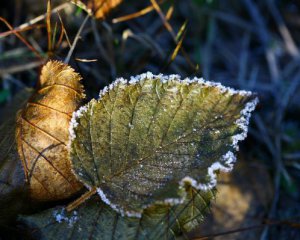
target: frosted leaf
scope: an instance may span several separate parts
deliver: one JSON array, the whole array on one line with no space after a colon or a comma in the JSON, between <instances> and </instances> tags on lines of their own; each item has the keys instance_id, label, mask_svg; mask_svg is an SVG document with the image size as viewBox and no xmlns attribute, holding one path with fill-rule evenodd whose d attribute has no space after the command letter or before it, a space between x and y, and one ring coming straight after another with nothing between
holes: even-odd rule
<instances>
[{"instance_id":1,"label":"frosted leaf","mask_svg":"<svg viewBox=\"0 0 300 240\"><path fill-rule=\"evenodd\" d=\"M206 191L213 188L217 184L216 171L230 171L235 161L235 154L238 142L246 137L250 114L254 110L257 100L251 92L240 91L225 87L218 83L209 82L197 78L181 80L177 75L166 76L153 74L149 72L132 78L128 81L122 78L117 80L107 88L100 92L100 97L98 101L92 100L79 114L75 113L73 117L75 123L70 130L76 137L71 138L71 155L74 173L89 188L96 187L102 200L120 213L130 216L139 216L146 207L157 202L168 202L178 203L185 197L179 189L187 183L191 184L194 188Z\"/></svg>"}]
</instances>

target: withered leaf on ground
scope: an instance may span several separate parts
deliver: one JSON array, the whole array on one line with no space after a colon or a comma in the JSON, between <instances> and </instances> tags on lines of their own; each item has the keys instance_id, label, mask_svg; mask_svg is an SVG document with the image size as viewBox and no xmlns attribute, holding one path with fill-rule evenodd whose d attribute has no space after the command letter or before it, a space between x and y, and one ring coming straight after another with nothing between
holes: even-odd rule
<instances>
[{"instance_id":1,"label":"withered leaf on ground","mask_svg":"<svg viewBox=\"0 0 300 240\"><path fill-rule=\"evenodd\" d=\"M92 12L92 14L96 17L94 18L102 19L106 17L110 11L117 7L123 0L79 0L75 0L71 1L73 2L80 7L81 7L88 11L88 12Z\"/></svg>"},{"instance_id":2,"label":"withered leaf on ground","mask_svg":"<svg viewBox=\"0 0 300 240\"><path fill-rule=\"evenodd\" d=\"M72 124L70 129L71 139L71 157L73 169L79 179L93 191L97 191L102 200L121 213L130 216L140 216L144 208L157 202L171 202L175 205L184 199L184 194L179 190L185 183L189 183L197 189L205 191L212 188L216 185L216 174L218 170L227 171L231 170L235 159L235 153L238 147L237 143L246 137L247 127L251 113L255 107L257 100L250 92L238 91L198 78L181 80L177 75L165 76L146 73L129 80L119 79L101 92L99 101L93 100L73 114Z\"/></svg>"},{"instance_id":3,"label":"withered leaf on ground","mask_svg":"<svg viewBox=\"0 0 300 240\"><path fill-rule=\"evenodd\" d=\"M70 196L79 190L81 186L71 171L69 156L67 145L69 137L68 130L72 112L75 111L84 97L83 88L80 82L81 78L72 68L67 65L57 61L49 61L42 69L38 88L22 110L18 115L16 136L18 147L18 151L22 161L26 177L29 185L32 198L39 200L54 200L63 199Z\"/></svg>"},{"instance_id":4,"label":"withered leaf on ground","mask_svg":"<svg viewBox=\"0 0 300 240\"><path fill-rule=\"evenodd\" d=\"M34 215L28 216L22 216L20 219L23 223L31 228L33 233L37 239L47 240L66 239L113 239L140 240L145 239L149 240L166 239L174 239L179 235L184 236L187 240L187 233L201 222L209 207L210 200L213 196L213 191L203 192L197 190L187 185L186 188L187 195L186 199L182 204L174 206L167 204L158 204L144 210L141 218L127 217L123 217L99 200L98 198L94 197L86 202L73 212L68 212L63 208L50 209Z\"/></svg>"}]
</instances>

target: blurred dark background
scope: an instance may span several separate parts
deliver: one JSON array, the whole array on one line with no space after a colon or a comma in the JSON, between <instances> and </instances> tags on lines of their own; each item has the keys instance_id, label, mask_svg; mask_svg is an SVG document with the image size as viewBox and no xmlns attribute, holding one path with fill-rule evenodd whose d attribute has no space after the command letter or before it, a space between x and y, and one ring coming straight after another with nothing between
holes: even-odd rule
<instances>
[{"instance_id":1,"label":"blurred dark background","mask_svg":"<svg viewBox=\"0 0 300 240\"><path fill-rule=\"evenodd\" d=\"M99 90L120 76L128 78L133 75L148 71L155 73L177 73L183 77L200 76L235 88L255 91L259 97L260 103L252 119L248 138L242 145L238 164L232 174L222 174L218 187L219 195L213 204L211 213L201 226L190 235L196 239L205 236L216 239L300 239L300 92L300 2L284 0L225 0L210 0L160 1L161 13L153 10L144 15L117 23L119 17L138 12L152 5L150 1L125 0L103 20L90 19L85 26L71 59L70 64L82 75L89 99L98 95ZM48 45L45 17L40 21L20 33L27 42L36 49L36 53L28 48L21 40L12 33L8 34L8 28L2 20L0 23L0 110L22 89L36 86L41 65L47 60ZM28 0L0 0L0 16L15 28L41 15L46 13L46 1ZM54 43L58 43L62 22L69 38L72 42L85 17L85 12L77 7L62 0L52 1L52 8L59 6L59 16L56 11L52 16L52 27L58 29ZM64 60L70 49L65 37L50 54L54 59ZM5 119L5 115L0 111L0 118Z\"/></svg>"}]
</instances>

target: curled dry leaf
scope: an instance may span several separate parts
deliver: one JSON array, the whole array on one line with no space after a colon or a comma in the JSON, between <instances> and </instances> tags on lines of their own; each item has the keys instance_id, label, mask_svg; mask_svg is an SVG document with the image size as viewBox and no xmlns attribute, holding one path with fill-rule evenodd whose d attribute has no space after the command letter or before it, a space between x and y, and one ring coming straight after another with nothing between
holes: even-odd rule
<instances>
[{"instance_id":1,"label":"curled dry leaf","mask_svg":"<svg viewBox=\"0 0 300 240\"><path fill-rule=\"evenodd\" d=\"M69 137L68 130L72 112L76 110L81 101L84 97L83 88L80 82L81 78L72 68L67 65L57 61L49 61L42 69L38 89L29 100L23 110L18 114L17 123L16 135L18 151L22 161L25 173L30 189L31 197L38 200L56 200L68 197L78 191L81 187L71 171L67 142Z\"/></svg>"},{"instance_id":2,"label":"curled dry leaf","mask_svg":"<svg viewBox=\"0 0 300 240\"><path fill-rule=\"evenodd\" d=\"M89 12L93 12L91 13L97 18L101 19L105 18L108 13L113 9L119 5L123 0L81 0L83 1L77 0L73 0L74 3L79 6L85 9Z\"/></svg>"},{"instance_id":3,"label":"curled dry leaf","mask_svg":"<svg viewBox=\"0 0 300 240\"><path fill-rule=\"evenodd\" d=\"M101 92L99 101L93 100L73 114L72 124L70 130L71 140L71 157L73 169L77 176L91 191L98 192L103 201L122 214L129 216L141 216L143 209L157 202L170 202L174 204L181 203L185 197L180 190L185 183L191 184L195 189L206 191L216 186L216 171L230 171L235 161L235 153L238 149L237 143L245 138L247 134L247 127L251 113L254 109L257 102L256 98L251 92L239 91L197 78L181 80L178 75L165 76L146 73L129 80L119 79Z\"/></svg>"}]
</instances>

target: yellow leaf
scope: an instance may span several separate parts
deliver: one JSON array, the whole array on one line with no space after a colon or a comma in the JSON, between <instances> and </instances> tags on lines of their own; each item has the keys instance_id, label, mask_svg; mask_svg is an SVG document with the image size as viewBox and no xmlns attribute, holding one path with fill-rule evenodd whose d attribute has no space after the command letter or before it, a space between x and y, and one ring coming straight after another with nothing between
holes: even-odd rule
<instances>
[{"instance_id":1,"label":"yellow leaf","mask_svg":"<svg viewBox=\"0 0 300 240\"><path fill-rule=\"evenodd\" d=\"M68 130L72 112L75 111L84 97L84 91L80 81L82 77L67 65L57 61L49 61L42 69L38 89L29 100L26 105L19 113L17 119L17 124L16 135L18 151L22 161L27 181L29 185L31 197L38 200L55 200L67 198L78 191L81 187L71 171L69 156L69 152L67 146L69 135Z\"/></svg>"},{"instance_id":2,"label":"yellow leaf","mask_svg":"<svg viewBox=\"0 0 300 240\"><path fill-rule=\"evenodd\" d=\"M108 13L113 9L119 5L122 1L123 0L83 0L82 2L87 8L88 9L92 11L94 16L101 19L105 18ZM74 1L77 5L81 6L80 1L78 0L77 2L76 0Z\"/></svg>"}]
</instances>

